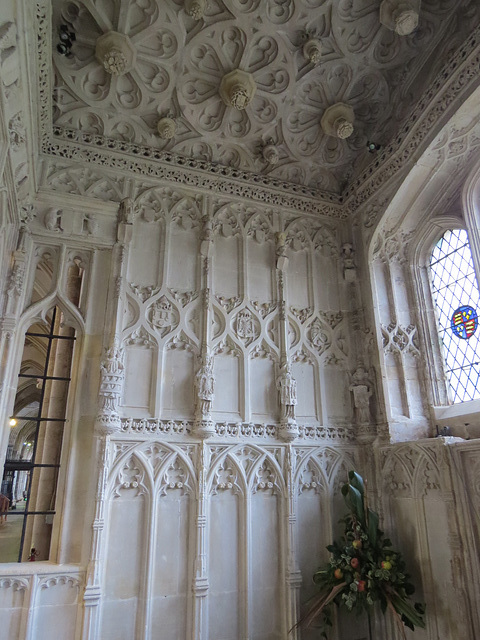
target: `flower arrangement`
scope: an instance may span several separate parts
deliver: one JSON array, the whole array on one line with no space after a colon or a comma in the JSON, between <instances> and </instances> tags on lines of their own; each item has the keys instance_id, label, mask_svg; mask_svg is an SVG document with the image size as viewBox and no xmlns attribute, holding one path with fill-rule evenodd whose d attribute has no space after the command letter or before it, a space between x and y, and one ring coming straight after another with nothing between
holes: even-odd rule
<instances>
[{"instance_id":1,"label":"flower arrangement","mask_svg":"<svg viewBox=\"0 0 480 640\"><path fill-rule=\"evenodd\" d=\"M332 554L328 565L317 570L313 577L314 582L319 586L319 592L310 603L310 608L295 626L308 626L317 618L321 616L322 622L322 637L327 638L327 629L332 626L332 608L334 604L360 614L365 611L369 616L376 603L380 603L383 614L389 609L401 631L402 636L405 640L405 626L413 630L417 627L426 628L423 617L425 610L424 604L410 602L410 597L415 590L409 579L402 556L399 552L393 550L391 542L378 527L379 518L377 513L368 507L364 482L361 476L354 471L349 471L349 480L342 488L342 493L350 512L342 521L345 526L343 538L326 548Z\"/></svg>"}]
</instances>

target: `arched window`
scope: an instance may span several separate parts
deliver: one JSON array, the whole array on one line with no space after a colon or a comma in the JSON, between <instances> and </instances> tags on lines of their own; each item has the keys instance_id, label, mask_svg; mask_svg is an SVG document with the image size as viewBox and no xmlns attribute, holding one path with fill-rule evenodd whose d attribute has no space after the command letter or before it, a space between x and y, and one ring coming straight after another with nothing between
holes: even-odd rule
<instances>
[{"instance_id":1,"label":"arched window","mask_svg":"<svg viewBox=\"0 0 480 640\"><path fill-rule=\"evenodd\" d=\"M442 342L445 371L448 382L450 400L455 403L473 400L480 398L480 331L478 327L478 315L480 307L479 292L467 231L463 229L450 229L443 234L431 253L430 264L433 298L435 303L439 334Z\"/></svg>"},{"instance_id":2,"label":"arched window","mask_svg":"<svg viewBox=\"0 0 480 640\"><path fill-rule=\"evenodd\" d=\"M49 560L53 520L56 512L57 481L60 468L61 452L66 420L67 402L75 340L75 331L65 323L61 310L54 306L46 315L47 324L37 322L27 329L13 413L10 420L10 433L0 490L0 562L24 561L30 559Z\"/></svg>"}]
</instances>

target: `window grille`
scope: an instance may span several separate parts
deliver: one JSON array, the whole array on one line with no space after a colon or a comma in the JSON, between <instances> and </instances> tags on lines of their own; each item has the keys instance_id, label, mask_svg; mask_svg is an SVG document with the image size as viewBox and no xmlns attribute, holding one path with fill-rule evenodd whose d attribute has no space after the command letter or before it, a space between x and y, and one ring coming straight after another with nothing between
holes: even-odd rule
<instances>
[{"instance_id":1,"label":"window grille","mask_svg":"<svg viewBox=\"0 0 480 640\"><path fill-rule=\"evenodd\" d=\"M55 510L56 493L69 383L74 341L74 330L64 325L61 312L57 307L51 311L49 327L34 325L25 335L24 359L32 345L36 345L37 353L42 353L45 361L37 363L38 371L27 373L22 368L19 374L16 404L26 383L31 379L37 390L34 402L29 403L29 410L19 410L17 415L11 416L11 426L18 426L18 432L26 434L16 446L9 445L5 462L1 490L5 509L0 514L0 561L7 562L27 560L45 560L49 559L51 532Z\"/></svg>"},{"instance_id":2,"label":"window grille","mask_svg":"<svg viewBox=\"0 0 480 640\"><path fill-rule=\"evenodd\" d=\"M478 327L479 291L467 232L462 229L453 229L445 232L432 251L430 262L433 298L435 303L439 333L441 339L450 399L454 403L462 402L480 398L480 331Z\"/></svg>"}]
</instances>

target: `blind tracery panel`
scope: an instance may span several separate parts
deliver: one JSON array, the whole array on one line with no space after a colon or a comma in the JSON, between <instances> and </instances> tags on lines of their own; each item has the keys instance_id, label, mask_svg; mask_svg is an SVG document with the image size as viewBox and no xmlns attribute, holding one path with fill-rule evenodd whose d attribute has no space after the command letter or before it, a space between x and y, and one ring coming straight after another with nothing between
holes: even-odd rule
<instances>
[{"instance_id":1,"label":"blind tracery panel","mask_svg":"<svg viewBox=\"0 0 480 640\"><path fill-rule=\"evenodd\" d=\"M435 302L439 332L443 347L446 374L450 389L450 397L453 403L461 402L480 398L480 331L478 327L479 291L467 234L463 229L447 230L432 251L430 262L433 298Z\"/></svg>"}]
</instances>

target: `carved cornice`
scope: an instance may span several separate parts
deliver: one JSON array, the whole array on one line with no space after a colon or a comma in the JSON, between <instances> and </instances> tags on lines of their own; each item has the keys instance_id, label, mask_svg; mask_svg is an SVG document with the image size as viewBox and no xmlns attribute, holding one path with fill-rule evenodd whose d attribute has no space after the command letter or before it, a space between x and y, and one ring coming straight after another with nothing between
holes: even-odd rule
<instances>
[{"instance_id":1,"label":"carved cornice","mask_svg":"<svg viewBox=\"0 0 480 640\"><path fill-rule=\"evenodd\" d=\"M138 418L121 418L121 432L127 434L150 434L156 437L163 436L187 436L194 435L192 420L169 420ZM214 426L214 437L221 438L250 438L264 440L281 441L280 432L281 426L277 424L231 422L216 422ZM298 440L319 441L330 440L344 442L351 442L355 440L353 426L344 426L298 425L299 433Z\"/></svg>"}]
</instances>

